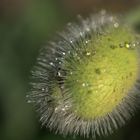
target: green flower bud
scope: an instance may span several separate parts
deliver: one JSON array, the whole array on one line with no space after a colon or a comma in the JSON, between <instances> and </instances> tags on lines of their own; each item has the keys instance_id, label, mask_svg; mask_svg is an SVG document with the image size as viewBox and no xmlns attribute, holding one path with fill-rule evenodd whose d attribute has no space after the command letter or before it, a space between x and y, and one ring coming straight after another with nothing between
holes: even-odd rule
<instances>
[{"instance_id":1,"label":"green flower bud","mask_svg":"<svg viewBox=\"0 0 140 140\"><path fill-rule=\"evenodd\" d=\"M50 42L47 46L42 49L36 65L32 71L31 94L29 94L29 102L34 102L41 115L40 121L45 125L51 129L53 129L57 132L65 135L70 134L74 135L79 134L88 137L91 135L93 137L97 135L106 135L125 123L132 115L137 105L137 100L139 96L138 84L139 72L139 46L140 46L134 31L116 19L115 17L102 14L101 15L97 14L84 20L82 18L79 25L69 23L66 30L59 34L60 38L57 42Z\"/></svg>"}]
</instances>

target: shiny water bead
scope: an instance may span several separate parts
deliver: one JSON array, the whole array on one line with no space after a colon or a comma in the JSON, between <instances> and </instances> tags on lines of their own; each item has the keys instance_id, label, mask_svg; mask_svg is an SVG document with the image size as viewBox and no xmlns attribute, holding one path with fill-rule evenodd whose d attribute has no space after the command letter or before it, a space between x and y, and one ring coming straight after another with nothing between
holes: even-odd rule
<instances>
[{"instance_id":1,"label":"shiny water bead","mask_svg":"<svg viewBox=\"0 0 140 140\"><path fill-rule=\"evenodd\" d=\"M63 76L60 74L62 73L58 71L58 76Z\"/></svg>"},{"instance_id":2,"label":"shiny water bead","mask_svg":"<svg viewBox=\"0 0 140 140\"><path fill-rule=\"evenodd\" d=\"M66 53L64 52L61 53L64 55L66 55Z\"/></svg>"},{"instance_id":3,"label":"shiny water bead","mask_svg":"<svg viewBox=\"0 0 140 140\"><path fill-rule=\"evenodd\" d=\"M87 52L86 54L87 56L91 55L91 52Z\"/></svg>"},{"instance_id":4,"label":"shiny water bead","mask_svg":"<svg viewBox=\"0 0 140 140\"><path fill-rule=\"evenodd\" d=\"M129 49L131 46L131 44L126 42L125 45L125 47Z\"/></svg>"},{"instance_id":5,"label":"shiny water bead","mask_svg":"<svg viewBox=\"0 0 140 140\"><path fill-rule=\"evenodd\" d=\"M52 66L54 66L54 63L52 62L48 63Z\"/></svg>"},{"instance_id":6,"label":"shiny water bead","mask_svg":"<svg viewBox=\"0 0 140 140\"><path fill-rule=\"evenodd\" d=\"M115 22L117 23L114 23L114 27L117 28L119 27L119 23Z\"/></svg>"}]
</instances>

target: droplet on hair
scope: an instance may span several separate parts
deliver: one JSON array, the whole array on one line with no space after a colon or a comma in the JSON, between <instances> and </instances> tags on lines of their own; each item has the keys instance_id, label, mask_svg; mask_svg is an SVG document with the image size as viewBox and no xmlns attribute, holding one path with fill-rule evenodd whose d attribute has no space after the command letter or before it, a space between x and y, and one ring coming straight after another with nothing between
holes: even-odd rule
<instances>
[{"instance_id":1,"label":"droplet on hair","mask_svg":"<svg viewBox=\"0 0 140 140\"><path fill-rule=\"evenodd\" d=\"M52 62L48 63L52 66L54 66L54 63Z\"/></svg>"},{"instance_id":2,"label":"droplet on hair","mask_svg":"<svg viewBox=\"0 0 140 140\"><path fill-rule=\"evenodd\" d=\"M87 52L86 55L89 56L92 54L89 52Z\"/></svg>"},{"instance_id":3,"label":"droplet on hair","mask_svg":"<svg viewBox=\"0 0 140 140\"><path fill-rule=\"evenodd\" d=\"M114 27L117 28L119 27L119 23L115 22L117 23L114 23Z\"/></svg>"},{"instance_id":4,"label":"droplet on hair","mask_svg":"<svg viewBox=\"0 0 140 140\"><path fill-rule=\"evenodd\" d=\"M64 55L66 55L66 53L64 52L61 53Z\"/></svg>"},{"instance_id":5,"label":"droplet on hair","mask_svg":"<svg viewBox=\"0 0 140 140\"><path fill-rule=\"evenodd\" d=\"M82 83L82 86L85 87L87 85L84 83Z\"/></svg>"},{"instance_id":6,"label":"droplet on hair","mask_svg":"<svg viewBox=\"0 0 140 140\"><path fill-rule=\"evenodd\" d=\"M125 46L128 50L131 46L131 44L126 42L125 43Z\"/></svg>"}]
</instances>

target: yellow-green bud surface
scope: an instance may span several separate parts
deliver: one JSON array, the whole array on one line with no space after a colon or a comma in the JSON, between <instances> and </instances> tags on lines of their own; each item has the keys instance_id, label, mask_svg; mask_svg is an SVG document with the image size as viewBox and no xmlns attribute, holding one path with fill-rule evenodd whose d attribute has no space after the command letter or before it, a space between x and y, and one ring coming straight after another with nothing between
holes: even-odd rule
<instances>
[{"instance_id":1,"label":"yellow-green bud surface","mask_svg":"<svg viewBox=\"0 0 140 140\"><path fill-rule=\"evenodd\" d=\"M125 27L121 27L114 29L109 29L109 33L105 35L93 37L93 39L87 46L87 51L81 60L75 64L69 63L70 66L76 68L71 70L72 74L68 75L65 82L69 86L70 92L72 95L73 105L73 109L75 113L79 116L83 117L85 119L95 119L103 116L111 112L115 109L118 104L120 104L123 99L129 92L134 85L138 76L138 53L136 48L133 48L133 44L129 44L135 40L134 34L130 30Z\"/></svg>"}]
</instances>

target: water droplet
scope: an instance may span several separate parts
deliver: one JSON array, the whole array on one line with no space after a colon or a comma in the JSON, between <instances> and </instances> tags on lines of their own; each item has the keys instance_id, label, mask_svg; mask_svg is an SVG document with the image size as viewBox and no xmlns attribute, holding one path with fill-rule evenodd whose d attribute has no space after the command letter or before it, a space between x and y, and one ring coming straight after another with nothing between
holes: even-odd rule
<instances>
[{"instance_id":1,"label":"water droplet","mask_svg":"<svg viewBox=\"0 0 140 140\"><path fill-rule=\"evenodd\" d=\"M73 73L74 72L70 72L71 76Z\"/></svg>"},{"instance_id":2,"label":"water droplet","mask_svg":"<svg viewBox=\"0 0 140 140\"><path fill-rule=\"evenodd\" d=\"M48 61L46 59L42 59L43 63L44 62Z\"/></svg>"},{"instance_id":3,"label":"water droplet","mask_svg":"<svg viewBox=\"0 0 140 140\"><path fill-rule=\"evenodd\" d=\"M125 46L128 50L131 46L130 43L125 42Z\"/></svg>"},{"instance_id":4,"label":"water droplet","mask_svg":"<svg viewBox=\"0 0 140 140\"><path fill-rule=\"evenodd\" d=\"M89 32L91 30L88 28L86 28L86 31Z\"/></svg>"},{"instance_id":5,"label":"water droplet","mask_svg":"<svg viewBox=\"0 0 140 140\"><path fill-rule=\"evenodd\" d=\"M58 110L58 109L56 106L55 111L56 114Z\"/></svg>"},{"instance_id":6,"label":"water droplet","mask_svg":"<svg viewBox=\"0 0 140 140\"><path fill-rule=\"evenodd\" d=\"M60 61L57 63L62 64L62 62Z\"/></svg>"},{"instance_id":7,"label":"water droplet","mask_svg":"<svg viewBox=\"0 0 140 140\"><path fill-rule=\"evenodd\" d=\"M62 76L60 71L56 74L61 77Z\"/></svg>"},{"instance_id":8,"label":"water droplet","mask_svg":"<svg viewBox=\"0 0 140 140\"><path fill-rule=\"evenodd\" d=\"M28 100L27 103L32 103L32 101Z\"/></svg>"},{"instance_id":9,"label":"water droplet","mask_svg":"<svg viewBox=\"0 0 140 140\"><path fill-rule=\"evenodd\" d=\"M62 111L65 111L65 108L63 106Z\"/></svg>"},{"instance_id":10,"label":"water droplet","mask_svg":"<svg viewBox=\"0 0 140 140\"><path fill-rule=\"evenodd\" d=\"M95 93L98 93L98 90L95 90Z\"/></svg>"},{"instance_id":11,"label":"water droplet","mask_svg":"<svg viewBox=\"0 0 140 140\"><path fill-rule=\"evenodd\" d=\"M88 44L89 42L89 40L86 40L85 43Z\"/></svg>"},{"instance_id":12,"label":"water droplet","mask_svg":"<svg viewBox=\"0 0 140 140\"><path fill-rule=\"evenodd\" d=\"M119 23L115 22L117 23L114 23L114 27L117 28L119 27Z\"/></svg>"},{"instance_id":13,"label":"water droplet","mask_svg":"<svg viewBox=\"0 0 140 140\"><path fill-rule=\"evenodd\" d=\"M83 34L84 33L80 32L80 36L83 36Z\"/></svg>"},{"instance_id":14,"label":"water droplet","mask_svg":"<svg viewBox=\"0 0 140 140\"><path fill-rule=\"evenodd\" d=\"M70 107L70 105L65 105L65 109L69 109Z\"/></svg>"},{"instance_id":15,"label":"water droplet","mask_svg":"<svg viewBox=\"0 0 140 140\"><path fill-rule=\"evenodd\" d=\"M64 89L64 85L60 85L62 86L59 88Z\"/></svg>"},{"instance_id":16,"label":"water droplet","mask_svg":"<svg viewBox=\"0 0 140 140\"><path fill-rule=\"evenodd\" d=\"M82 83L82 86L85 87L87 85L84 83Z\"/></svg>"},{"instance_id":17,"label":"water droplet","mask_svg":"<svg viewBox=\"0 0 140 140\"><path fill-rule=\"evenodd\" d=\"M45 91L45 88L40 89L43 91Z\"/></svg>"},{"instance_id":18,"label":"water droplet","mask_svg":"<svg viewBox=\"0 0 140 140\"><path fill-rule=\"evenodd\" d=\"M68 108L68 105L65 105L66 108Z\"/></svg>"},{"instance_id":19,"label":"water droplet","mask_svg":"<svg viewBox=\"0 0 140 140\"><path fill-rule=\"evenodd\" d=\"M89 85L88 83L82 83L82 86L85 87Z\"/></svg>"},{"instance_id":20,"label":"water droplet","mask_svg":"<svg viewBox=\"0 0 140 140\"><path fill-rule=\"evenodd\" d=\"M92 54L89 52L87 52L86 55L89 56Z\"/></svg>"},{"instance_id":21,"label":"water droplet","mask_svg":"<svg viewBox=\"0 0 140 140\"><path fill-rule=\"evenodd\" d=\"M61 53L64 55L67 53L63 52Z\"/></svg>"},{"instance_id":22,"label":"water droplet","mask_svg":"<svg viewBox=\"0 0 140 140\"><path fill-rule=\"evenodd\" d=\"M52 66L54 66L54 63L52 62L48 63Z\"/></svg>"},{"instance_id":23,"label":"water droplet","mask_svg":"<svg viewBox=\"0 0 140 140\"><path fill-rule=\"evenodd\" d=\"M131 45L134 47L136 47L136 44L134 43Z\"/></svg>"},{"instance_id":24,"label":"water droplet","mask_svg":"<svg viewBox=\"0 0 140 140\"><path fill-rule=\"evenodd\" d=\"M77 59L80 60L80 57L78 55Z\"/></svg>"},{"instance_id":25,"label":"water droplet","mask_svg":"<svg viewBox=\"0 0 140 140\"><path fill-rule=\"evenodd\" d=\"M79 55L76 53L74 53L74 57L77 57Z\"/></svg>"},{"instance_id":26,"label":"water droplet","mask_svg":"<svg viewBox=\"0 0 140 140\"><path fill-rule=\"evenodd\" d=\"M73 43L72 39L71 41L70 39L70 43Z\"/></svg>"}]
</instances>

